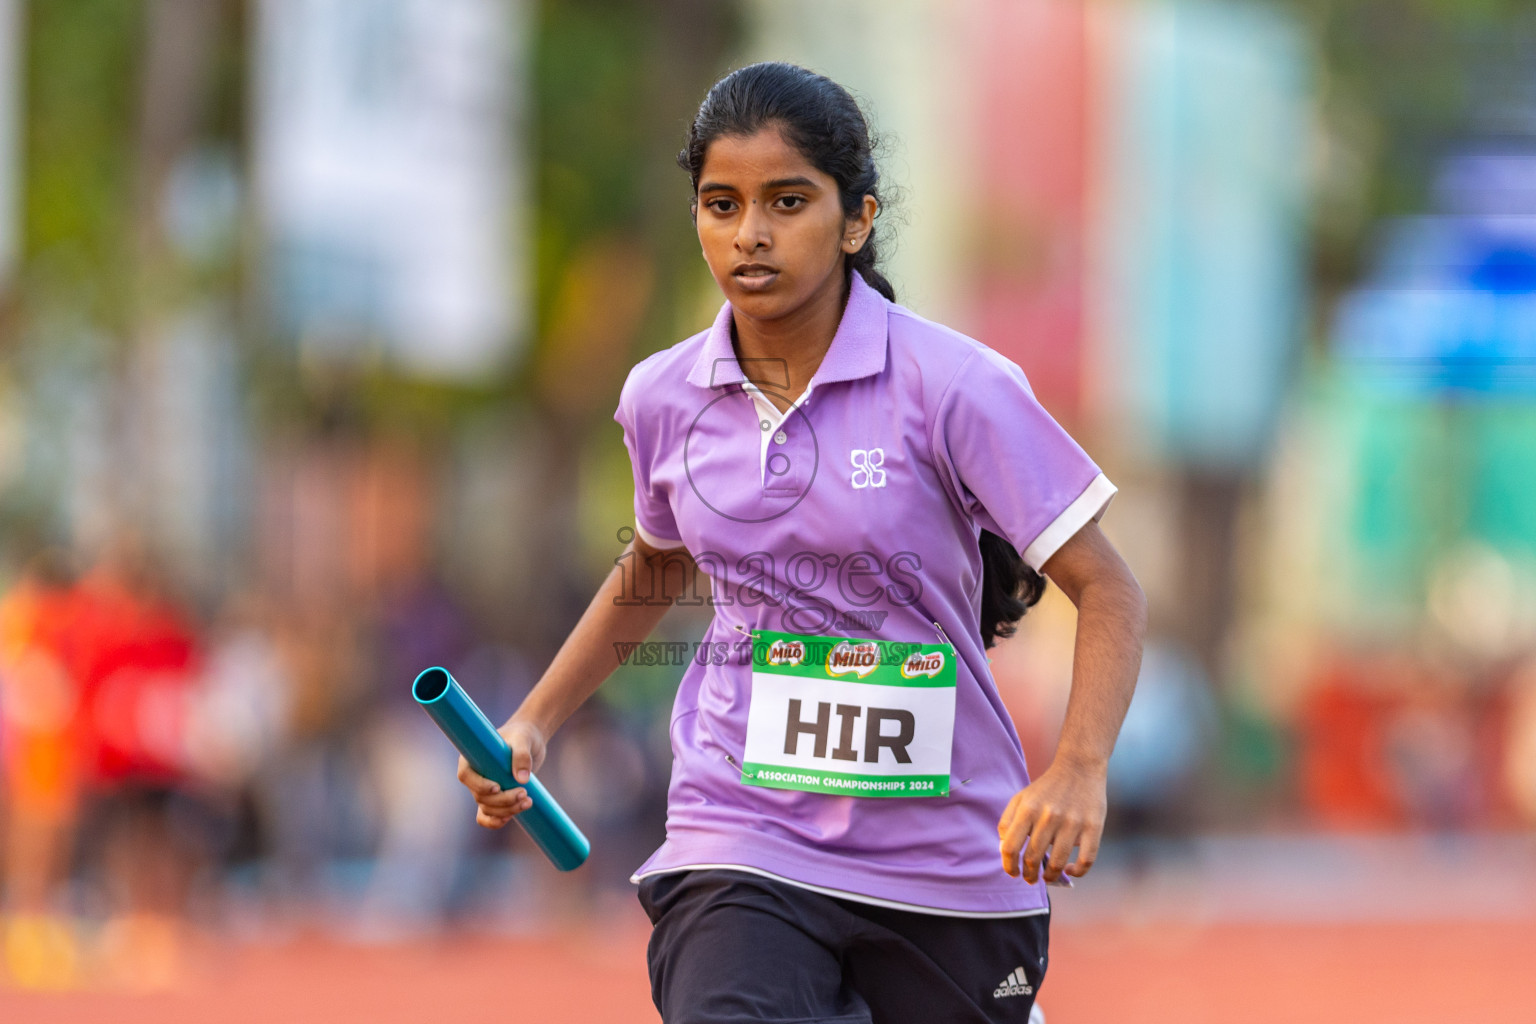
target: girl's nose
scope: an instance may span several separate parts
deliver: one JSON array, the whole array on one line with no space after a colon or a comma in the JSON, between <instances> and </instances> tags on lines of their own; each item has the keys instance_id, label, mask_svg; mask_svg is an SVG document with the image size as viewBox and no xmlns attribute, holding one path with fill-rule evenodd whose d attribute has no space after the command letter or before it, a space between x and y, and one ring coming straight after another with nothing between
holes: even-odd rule
<instances>
[{"instance_id":1,"label":"girl's nose","mask_svg":"<svg viewBox=\"0 0 1536 1024\"><path fill-rule=\"evenodd\" d=\"M735 244L740 251L749 252L759 248L767 248L771 246L771 235L768 228L767 211L759 204L754 201L745 206L738 228Z\"/></svg>"}]
</instances>

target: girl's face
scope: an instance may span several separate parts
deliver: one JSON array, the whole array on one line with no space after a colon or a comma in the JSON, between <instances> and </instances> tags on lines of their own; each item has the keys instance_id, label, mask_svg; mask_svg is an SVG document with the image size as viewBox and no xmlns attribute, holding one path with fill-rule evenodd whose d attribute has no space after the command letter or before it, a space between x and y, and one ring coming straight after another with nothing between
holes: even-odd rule
<instances>
[{"instance_id":1,"label":"girl's face","mask_svg":"<svg viewBox=\"0 0 1536 1024\"><path fill-rule=\"evenodd\" d=\"M816 168L772 126L749 136L721 136L708 146L699 180L695 218L703 254L718 285L734 309L753 319L775 320L819 305L823 301L842 301L844 258L864 243L873 221L876 201L867 196L860 217L844 217L835 179Z\"/></svg>"}]
</instances>

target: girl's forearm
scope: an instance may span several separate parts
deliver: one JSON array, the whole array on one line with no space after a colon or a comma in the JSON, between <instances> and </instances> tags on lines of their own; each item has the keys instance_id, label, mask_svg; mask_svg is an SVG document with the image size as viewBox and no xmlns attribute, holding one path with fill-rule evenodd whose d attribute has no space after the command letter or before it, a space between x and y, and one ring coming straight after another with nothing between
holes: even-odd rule
<instances>
[{"instance_id":1,"label":"girl's forearm","mask_svg":"<svg viewBox=\"0 0 1536 1024\"><path fill-rule=\"evenodd\" d=\"M620 651L627 645L645 641L672 605L673 595L663 592L664 566L670 558L685 560L684 587L690 586L696 568L686 554L671 552L645 557L639 551L625 555L607 577L535 687L511 718L532 723L547 739L591 696L621 663Z\"/></svg>"},{"instance_id":2,"label":"girl's forearm","mask_svg":"<svg viewBox=\"0 0 1536 1024\"><path fill-rule=\"evenodd\" d=\"M1139 586L1129 572L1096 578L1083 586L1079 597L1072 684L1055 760L1093 770L1105 769L1130 702L1138 675L1147 620L1146 600Z\"/></svg>"}]
</instances>

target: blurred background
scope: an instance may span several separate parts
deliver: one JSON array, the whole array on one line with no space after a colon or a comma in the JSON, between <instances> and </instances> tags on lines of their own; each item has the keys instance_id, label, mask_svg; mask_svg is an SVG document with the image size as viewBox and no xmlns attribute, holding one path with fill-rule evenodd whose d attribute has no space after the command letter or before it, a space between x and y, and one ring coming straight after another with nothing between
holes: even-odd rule
<instances>
[{"instance_id":1,"label":"blurred background","mask_svg":"<svg viewBox=\"0 0 1536 1024\"><path fill-rule=\"evenodd\" d=\"M595 843L590 866L559 877L520 833L477 830L448 745L407 696L419 668L447 664L496 721L514 710L621 551L631 517L629 463L611 412L632 363L706 326L721 300L698 252L676 154L697 102L720 73L756 58L800 61L853 88L885 141L889 272L902 302L1002 350L1122 490L1104 524L1149 592L1152 626L1143 673L1112 767L1108 846L1094 874L1055 900L1053 968L1041 1000L1052 1020L1530 1020L1536 933L1536 14L1524 0L56 0L0 0L0 1013L8 1020L413 1020L498 1006L538 1021L655 1021L643 970L646 926L626 877L662 839L675 667L624 667L561 733L542 774ZM1048 763L1067 695L1074 610L1052 589L993 665L1036 770ZM696 640L703 622L679 609L660 627L668 640Z\"/></svg>"}]
</instances>

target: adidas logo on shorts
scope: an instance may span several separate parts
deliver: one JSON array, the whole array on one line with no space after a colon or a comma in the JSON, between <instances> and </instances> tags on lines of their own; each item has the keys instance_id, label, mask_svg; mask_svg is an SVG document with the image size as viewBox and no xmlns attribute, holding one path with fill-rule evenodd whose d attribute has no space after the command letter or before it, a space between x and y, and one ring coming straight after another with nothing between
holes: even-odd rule
<instances>
[{"instance_id":1,"label":"adidas logo on shorts","mask_svg":"<svg viewBox=\"0 0 1536 1024\"><path fill-rule=\"evenodd\" d=\"M1023 995L1033 995L1033 989L1027 980L1023 966L1011 972L994 991L994 998L1000 998Z\"/></svg>"}]
</instances>

